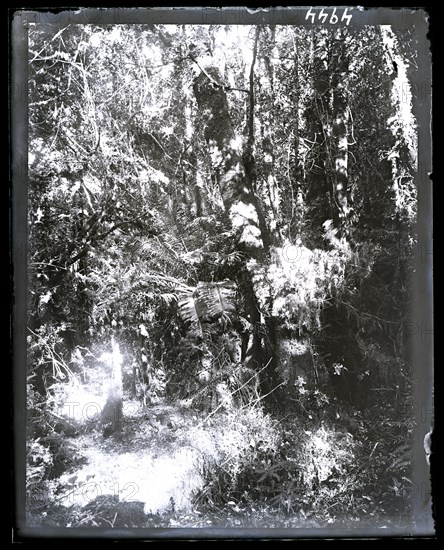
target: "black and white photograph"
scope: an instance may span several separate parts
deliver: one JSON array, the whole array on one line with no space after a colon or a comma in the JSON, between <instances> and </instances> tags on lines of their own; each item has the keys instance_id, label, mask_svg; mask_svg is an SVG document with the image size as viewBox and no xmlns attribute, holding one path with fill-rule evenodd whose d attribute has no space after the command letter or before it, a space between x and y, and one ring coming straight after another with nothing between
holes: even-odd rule
<instances>
[{"instance_id":1,"label":"black and white photograph","mask_svg":"<svg viewBox=\"0 0 444 550\"><path fill-rule=\"evenodd\" d=\"M435 536L430 470L433 462L433 391L431 287L431 57L426 10L409 8L310 7L261 10L233 9L122 10L26 11L15 22L25 37L16 43L16 93L13 115L26 123L12 135L12 148L23 167L13 183L13 244L16 303L13 322L16 385L19 467L24 467L17 491L22 532L63 534L65 538L87 529L91 537L143 531L174 538L176 533L263 533L297 536Z\"/></svg>"}]
</instances>

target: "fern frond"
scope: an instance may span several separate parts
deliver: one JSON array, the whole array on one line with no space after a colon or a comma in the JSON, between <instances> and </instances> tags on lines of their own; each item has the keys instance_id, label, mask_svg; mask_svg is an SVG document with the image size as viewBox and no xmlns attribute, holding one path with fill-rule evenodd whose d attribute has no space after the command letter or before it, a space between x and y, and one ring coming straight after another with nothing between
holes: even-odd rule
<instances>
[{"instance_id":1,"label":"fern frond","mask_svg":"<svg viewBox=\"0 0 444 550\"><path fill-rule=\"evenodd\" d=\"M172 305L170 304L174 303L178 302L178 296L176 293L172 293L166 292L160 295L161 298L167 306Z\"/></svg>"},{"instance_id":2,"label":"fern frond","mask_svg":"<svg viewBox=\"0 0 444 550\"><path fill-rule=\"evenodd\" d=\"M208 320L212 321L218 319L223 313L232 313L235 308L234 301L235 291L234 284L229 281L227 282L219 282L215 283L199 282L194 294L196 301L196 309L201 320Z\"/></svg>"},{"instance_id":3,"label":"fern frond","mask_svg":"<svg viewBox=\"0 0 444 550\"><path fill-rule=\"evenodd\" d=\"M199 323L199 316L196 307L194 296L194 294L190 294L182 297L179 302L179 311L180 315L185 322L195 323Z\"/></svg>"},{"instance_id":4,"label":"fern frond","mask_svg":"<svg viewBox=\"0 0 444 550\"><path fill-rule=\"evenodd\" d=\"M235 311L235 285L230 281L224 281L215 283L203 282L199 282L194 291L190 294L183 295L179 302L179 311L182 318L188 322L199 322L204 323L213 322L223 316L226 317Z\"/></svg>"}]
</instances>

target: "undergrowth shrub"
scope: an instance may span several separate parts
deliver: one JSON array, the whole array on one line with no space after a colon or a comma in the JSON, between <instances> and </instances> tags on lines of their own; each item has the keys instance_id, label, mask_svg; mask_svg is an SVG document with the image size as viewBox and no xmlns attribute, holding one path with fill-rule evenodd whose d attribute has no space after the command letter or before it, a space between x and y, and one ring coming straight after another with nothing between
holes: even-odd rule
<instances>
[{"instance_id":1,"label":"undergrowth shrub","mask_svg":"<svg viewBox=\"0 0 444 550\"><path fill-rule=\"evenodd\" d=\"M365 493L367 502L363 504L363 509L377 506L385 516L396 517L407 524L412 522L413 500L418 498L416 485L413 480L413 443L414 415L410 396L404 396L402 408L395 402L385 402L376 398L363 416L364 427L361 438L362 448L358 460L361 467L361 476L365 489Z\"/></svg>"},{"instance_id":2,"label":"undergrowth shrub","mask_svg":"<svg viewBox=\"0 0 444 550\"><path fill-rule=\"evenodd\" d=\"M332 524L347 525L359 521L371 526L378 522L389 525L394 521L408 524L414 485L411 480L411 448L409 438L411 427L407 420L390 414L390 406L352 419L343 410L335 421L330 414L323 420L295 414L274 422L257 406L225 413L213 421L211 434L207 431L195 439L202 453L201 467L202 489L195 494L194 502L198 509L211 510L236 510L237 517L243 516L242 524L246 525L253 511L265 506L275 510L283 524L294 519L316 521L318 525Z\"/></svg>"},{"instance_id":3,"label":"undergrowth shrub","mask_svg":"<svg viewBox=\"0 0 444 550\"><path fill-rule=\"evenodd\" d=\"M32 384L28 384L27 393L27 419L26 458L26 476L27 498L30 509L39 508L54 497L58 489L57 478L62 474L84 463L86 459L79 454L74 438L80 433L81 425L72 418L66 419L59 415L66 395L61 384L55 384L47 390L46 398L36 391Z\"/></svg>"},{"instance_id":4,"label":"undergrowth shrub","mask_svg":"<svg viewBox=\"0 0 444 550\"><path fill-rule=\"evenodd\" d=\"M214 421L211 434L211 444L201 445L201 450L206 448L201 464L202 489L196 493L194 501L197 507L208 509L235 505L239 511L245 514L258 505L268 505L284 517L297 515L306 518L312 517L316 510L330 510L322 521L329 522L337 514L346 514L354 507L354 493L363 491L362 473L355 464L362 446L350 432L326 424L294 417L279 421L273 421L257 406L231 412Z\"/></svg>"},{"instance_id":5,"label":"undergrowth shrub","mask_svg":"<svg viewBox=\"0 0 444 550\"><path fill-rule=\"evenodd\" d=\"M214 417L208 419L205 423L210 423L211 431L205 426L201 425L191 430L189 436L193 446L201 451L200 474L203 480L203 489L195 495L195 503L216 506L241 497L245 484L242 477L246 467L251 463L259 448L265 453L272 455L279 449L279 437L270 416L265 414L259 406L251 406L222 412Z\"/></svg>"}]
</instances>

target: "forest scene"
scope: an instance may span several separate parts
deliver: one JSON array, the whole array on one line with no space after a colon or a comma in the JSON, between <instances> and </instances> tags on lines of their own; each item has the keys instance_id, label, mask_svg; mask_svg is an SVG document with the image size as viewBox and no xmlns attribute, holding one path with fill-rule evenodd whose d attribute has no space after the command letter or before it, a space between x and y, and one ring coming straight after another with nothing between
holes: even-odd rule
<instances>
[{"instance_id":1,"label":"forest scene","mask_svg":"<svg viewBox=\"0 0 444 550\"><path fill-rule=\"evenodd\" d=\"M201 527L291 528L358 527L411 529L415 522L412 507L412 378L407 321L410 313L412 264L417 238L417 124L411 78L416 69L417 38L412 29L386 26L202 25L55 25L39 23L29 26L28 263L26 478L27 524L34 527L148 528Z\"/></svg>"}]
</instances>

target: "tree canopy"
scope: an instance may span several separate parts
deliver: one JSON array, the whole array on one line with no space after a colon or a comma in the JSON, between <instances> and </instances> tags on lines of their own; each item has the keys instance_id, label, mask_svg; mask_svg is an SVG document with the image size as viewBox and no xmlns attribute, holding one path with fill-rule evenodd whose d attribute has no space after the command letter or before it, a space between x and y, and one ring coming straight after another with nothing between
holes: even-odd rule
<instances>
[{"instance_id":1,"label":"tree canopy","mask_svg":"<svg viewBox=\"0 0 444 550\"><path fill-rule=\"evenodd\" d=\"M31 250L30 273L30 328L38 334L54 331L65 341L65 352L115 332L130 344L146 340L156 360L192 339L202 339L200 357L204 361L208 342L223 348L222 337L231 331L243 342L241 358L261 366L272 360L264 375L273 384L288 359L281 348L286 340L310 340L317 349L329 348L329 359L317 355L318 368L328 376L338 361L358 380L372 364L371 382L379 385L379 363L398 363L387 370L393 373L404 356L402 326L407 308L409 260L415 240L416 191L413 183L416 166L415 120L399 94L399 71L407 71L397 35L388 27L337 30L324 28L157 25L107 26L70 25L55 32L51 25L39 25L30 32L30 144L29 225ZM184 370L171 359L170 372ZM180 363L191 360L198 370L195 358L180 357ZM379 362L371 353L377 347Z\"/></svg>"}]
</instances>

